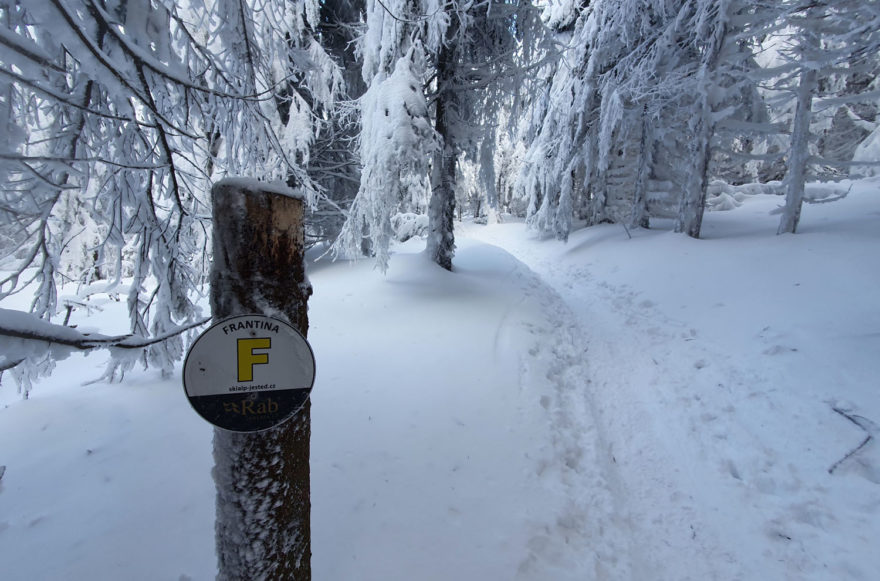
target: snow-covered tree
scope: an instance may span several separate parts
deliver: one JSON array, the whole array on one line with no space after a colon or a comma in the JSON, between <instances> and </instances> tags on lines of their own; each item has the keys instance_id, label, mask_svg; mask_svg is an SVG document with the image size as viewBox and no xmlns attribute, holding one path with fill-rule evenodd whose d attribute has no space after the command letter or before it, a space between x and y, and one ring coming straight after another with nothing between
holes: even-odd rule
<instances>
[{"instance_id":1,"label":"snow-covered tree","mask_svg":"<svg viewBox=\"0 0 880 581\"><path fill-rule=\"evenodd\" d=\"M454 250L453 222L455 203L457 161L466 155L491 161L492 146L480 148L494 133L494 117L500 108L497 100L516 79L535 20L530 2L506 1L474 2L425 0L421 2L367 2L365 31L362 38L363 74L369 88L361 102L362 119L361 152L363 167L361 186L337 246L337 253L354 255L361 246L360 241L369 238L381 269L387 266L391 216L404 204L411 203L430 187L428 255L444 268L451 269ZM480 163L480 174L489 192L495 185L489 162ZM388 163L389 138L401 140L390 144L390 150L402 156L397 163ZM381 129L383 141L376 141L370 128ZM426 121L432 134L425 132Z\"/></svg>"},{"instance_id":2,"label":"snow-covered tree","mask_svg":"<svg viewBox=\"0 0 880 581\"><path fill-rule=\"evenodd\" d=\"M544 99L536 104L541 113L533 118L534 134L518 184L529 201L528 222L533 228L565 239L575 217L592 224L607 221L646 225L652 212L677 216L677 229L698 237L713 156L719 152L716 131L720 123L743 130L760 117L762 105L752 73L757 67L752 56L755 37L766 32L763 24L777 12L756 1L645 0L595 1L578 7L576 24L561 27L560 39L568 48L560 66L556 66ZM570 18L571 10L558 10L562 14ZM547 22L556 22L554 11ZM729 144L738 138L726 136Z\"/></svg>"},{"instance_id":3,"label":"snow-covered tree","mask_svg":"<svg viewBox=\"0 0 880 581\"><path fill-rule=\"evenodd\" d=\"M442 146L433 155L428 239L426 251L432 260L444 268L451 269L455 246L453 221L455 206L457 163L466 155L479 162L482 186L487 192L487 202L497 207L494 183L493 158L490 154L499 110L518 89L518 84L536 53L537 13L530 2L491 1L450 3L450 21L443 42L435 56L435 81L432 95L435 127Z\"/></svg>"},{"instance_id":4,"label":"snow-covered tree","mask_svg":"<svg viewBox=\"0 0 880 581\"><path fill-rule=\"evenodd\" d=\"M403 204L417 204L426 192L430 157L436 145L424 89L428 77L426 52L436 50L442 40L448 21L439 3L398 2L380 2L368 0L366 4L366 21L358 51L362 60L362 78L368 89L359 100L360 124L359 151L362 164L360 186L340 235L333 247L336 256L356 257L366 249L376 255L378 268L387 269L392 231L391 219Z\"/></svg>"},{"instance_id":5,"label":"snow-covered tree","mask_svg":"<svg viewBox=\"0 0 880 581\"><path fill-rule=\"evenodd\" d=\"M720 0L716 2L703 2L698 4L693 16L694 32L690 39L693 44L689 49L698 56L695 60L696 70L693 76L693 82L687 84L696 90L692 110L692 117L688 127L692 135L688 155L690 162L687 166L685 187L682 193L678 216L675 228L677 232L684 232L699 239L709 179L708 171L711 154L711 143L718 117L716 113L718 101L715 91L720 87L718 66L724 49L730 37L730 19L732 15L732 0Z\"/></svg>"},{"instance_id":6,"label":"snow-covered tree","mask_svg":"<svg viewBox=\"0 0 880 581\"><path fill-rule=\"evenodd\" d=\"M317 243L331 243L337 238L360 185L360 162L357 138L360 129L357 101L367 89L360 72L360 60L356 50L359 24L366 3L362 0L338 0L320 3L320 23L316 31L320 44L340 69L345 91L339 93L332 108L319 112L326 120L312 143L307 170L318 191L316 203L309 208L306 224L306 243L310 246Z\"/></svg>"},{"instance_id":7,"label":"snow-covered tree","mask_svg":"<svg viewBox=\"0 0 880 581\"><path fill-rule=\"evenodd\" d=\"M366 93L361 98L362 124L360 140L360 155L363 165L359 190L336 245L340 252L355 255L360 252L364 238L369 237L376 256L377 264L382 270L386 269L390 258L389 247L392 237L392 216L405 204L417 205L427 189L426 179L430 154L435 145L435 139L420 78L424 58L418 46L413 46L407 54L399 58L392 73L384 79L384 73L377 73Z\"/></svg>"},{"instance_id":8,"label":"snow-covered tree","mask_svg":"<svg viewBox=\"0 0 880 581\"><path fill-rule=\"evenodd\" d=\"M777 233L793 233L797 231L804 195L804 187L812 167L814 172L824 167L848 168L853 165L875 165L879 160L871 159L853 162L855 147L841 147L839 131L847 122L869 134L877 112L869 106L878 102L876 92L870 89L871 83L866 76L875 74L878 69L877 55L880 49L880 2L872 0L860 1L853 0L823 1L793 0L788 4L787 23L790 27L783 32L785 45L781 51L793 73L782 77L776 88L786 88L794 94L795 110L787 159L788 172L785 178L786 200ZM825 119L830 119L820 151L820 133L813 128L817 121L821 124L823 111ZM864 119L851 108L858 104L870 105L862 110ZM841 154L845 159L832 157Z\"/></svg>"}]
</instances>

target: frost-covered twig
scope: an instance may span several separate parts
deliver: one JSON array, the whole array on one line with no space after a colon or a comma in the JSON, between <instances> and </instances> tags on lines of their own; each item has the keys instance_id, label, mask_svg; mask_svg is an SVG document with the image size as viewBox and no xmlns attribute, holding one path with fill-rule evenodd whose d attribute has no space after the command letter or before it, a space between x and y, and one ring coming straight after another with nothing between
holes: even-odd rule
<instances>
[{"instance_id":1,"label":"frost-covered twig","mask_svg":"<svg viewBox=\"0 0 880 581\"><path fill-rule=\"evenodd\" d=\"M852 184L845 192L837 195L832 195L821 198L813 198L805 197L804 201L811 204L821 204L833 202L840 200L844 198L849 194L852 189Z\"/></svg>"}]
</instances>

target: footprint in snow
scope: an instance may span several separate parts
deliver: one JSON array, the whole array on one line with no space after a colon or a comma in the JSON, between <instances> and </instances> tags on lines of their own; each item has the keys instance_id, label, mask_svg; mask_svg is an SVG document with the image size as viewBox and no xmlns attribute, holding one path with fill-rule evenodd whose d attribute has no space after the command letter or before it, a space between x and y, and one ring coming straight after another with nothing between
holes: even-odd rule
<instances>
[{"instance_id":1,"label":"footprint in snow","mask_svg":"<svg viewBox=\"0 0 880 581\"><path fill-rule=\"evenodd\" d=\"M772 356L777 355L795 352L799 351L798 349L777 344L763 351L763 354Z\"/></svg>"}]
</instances>

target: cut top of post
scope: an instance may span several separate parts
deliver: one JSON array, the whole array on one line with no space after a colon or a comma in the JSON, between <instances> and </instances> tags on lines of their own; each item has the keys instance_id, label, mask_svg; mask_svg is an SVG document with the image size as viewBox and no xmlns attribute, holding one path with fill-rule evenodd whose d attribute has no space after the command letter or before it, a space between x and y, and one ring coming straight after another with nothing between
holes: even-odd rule
<instances>
[{"instance_id":1,"label":"cut top of post","mask_svg":"<svg viewBox=\"0 0 880 581\"><path fill-rule=\"evenodd\" d=\"M260 181L254 178L234 177L227 177L215 183L213 187L227 187L238 190L248 194L257 193L264 193L275 194L305 201L306 195L300 188L292 188L281 181Z\"/></svg>"}]
</instances>

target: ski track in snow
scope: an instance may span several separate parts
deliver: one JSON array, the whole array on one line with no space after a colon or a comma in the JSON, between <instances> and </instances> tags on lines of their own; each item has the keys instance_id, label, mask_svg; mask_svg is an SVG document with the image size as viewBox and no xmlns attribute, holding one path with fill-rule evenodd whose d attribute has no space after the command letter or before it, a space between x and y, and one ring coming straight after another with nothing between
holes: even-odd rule
<instances>
[{"instance_id":1,"label":"ski track in snow","mask_svg":"<svg viewBox=\"0 0 880 581\"><path fill-rule=\"evenodd\" d=\"M693 325L668 315L641 291L598 277L576 242L565 246L555 242L521 244L522 225L497 228L469 227L471 236L508 249L559 294L565 306L556 307L560 342L577 346L581 389L599 420L589 429L597 443L596 462L614 467L603 471L611 480L615 510L611 520L628 523L631 546L629 576L620 570L618 578L667 580L701 579L873 579L880 564L874 545L880 499L877 488L880 459L876 438L850 458L839 460L877 426L875 422L835 399L835 393L851 388L844 383L791 386L796 371L804 375L800 341L807 341L788 330L765 326L749 340L750 359L740 352L729 352ZM865 427L861 434L831 407L840 405ZM594 240L621 234L609 228L584 235ZM842 470L832 476L827 470L838 460Z\"/></svg>"},{"instance_id":2,"label":"ski track in snow","mask_svg":"<svg viewBox=\"0 0 880 581\"><path fill-rule=\"evenodd\" d=\"M548 381L552 389L539 400L550 417L554 455L541 461L539 474L554 473L564 487L565 501L561 512L550 522L536 532L528 542L529 555L519 568L521 578L548 579L606 579L629 579L631 555L621 497L615 493L616 472L603 455L603 438L589 394L590 390L585 364L587 357L583 334L566 304L529 269L524 292L537 298L545 311L546 319L540 326L533 326L536 342L524 359L522 372L527 381L538 385Z\"/></svg>"},{"instance_id":3,"label":"ski track in snow","mask_svg":"<svg viewBox=\"0 0 880 581\"><path fill-rule=\"evenodd\" d=\"M698 497L701 491L680 484L700 481L688 470L684 442L672 447L668 435L661 436L669 427L657 424L661 419L650 413L650 407L639 405L639 395L632 393L624 394L619 391L637 386L644 378L653 377L647 382L657 387L657 377L670 378L671 370L664 367L662 361L645 343L662 344L676 338L666 335L656 327L644 328L643 323L656 323L657 319L644 313L651 305L637 303L631 293L604 283L594 284L585 269L569 267L564 277L563 290L573 304L595 305L593 309L583 309L573 318L590 331L590 335L580 337L579 342L588 346L583 357L595 384L588 387L587 395L595 391L604 395L600 426L605 422L626 439L619 443L620 451L603 437L604 451L614 465L620 465L627 477L617 477L618 510L625 511L634 547L638 547L633 566L633 579L726 579L741 578L735 557L723 548L713 529L705 523ZM714 416L703 408L699 399L692 401L680 394L675 404L685 409L700 408L688 415L699 415L707 421ZM540 270L547 280L554 280L552 265L543 263ZM602 310L605 305L611 305L616 315L603 320ZM680 329L681 338L687 341L694 340L690 329ZM628 479L635 472L645 480L633 482ZM598 297L588 301L586 294L600 290ZM700 427L692 423L687 430L694 433ZM620 318L625 320L625 328L617 327ZM704 365L701 360L695 360L694 366Z\"/></svg>"},{"instance_id":4,"label":"ski track in snow","mask_svg":"<svg viewBox=\"0 0 880 581\"><path fill-rule=\"evenodd\" d=\"M607 576L597 570L596 578L625 579L720 579L741 577L727 567L724 575L719 572L719 561L735 565L735 558L722 549L717 539L706 534L692 496L664 475L668 466L674 465L674 450L663 449L662 440L649 437L656 429L649 411L639 406L618 405L626 400L618 396L602 403L596 402L594 394L620 388L637 377L647 367L643 357L647 351L639 342L641 320L652 321L644 312L648 304L636 305L633 294L603 282L595 283L585 267L567 266L514 245L520 252L517 257L534 268L548 286L543 293L548 303L553 368L563 370L549 377L562 380L557 391L563 402L558 408L569 410L556 419L560 440L579 441L574 449L590 450L589 462L601 468L604 480L580 484L582 495L604 496L598 503L605 507L606 517L627 541L611 549L618 558L625 554L625 565ZM613 423L615 433L627 435L626 446L638 450L633 457L627 457L626 450L617 451L605 432L606 423ZM622 334L614 318L601 319L605 305L611 305L616 314L625 317L627 328ZM643 478L639 483L626 482L620 468L630 475L634 470ZM509 246L506 240L496 237L490 232L480 237L502 246ZM600 563L605 556L602 548L593 545L588 549ZM653 328L646 335L661 341L659 329ZM575 503L579 492L572 487L570 493ZM584 424L586 417L595 420L589 425ZM627 352L622 352L619 345L627 345ZM589 538L602 537L584 532Z\"/></svg>"}]
</instances>

